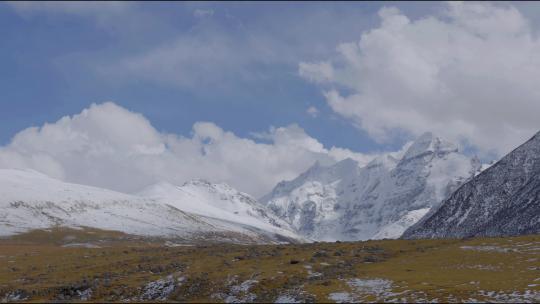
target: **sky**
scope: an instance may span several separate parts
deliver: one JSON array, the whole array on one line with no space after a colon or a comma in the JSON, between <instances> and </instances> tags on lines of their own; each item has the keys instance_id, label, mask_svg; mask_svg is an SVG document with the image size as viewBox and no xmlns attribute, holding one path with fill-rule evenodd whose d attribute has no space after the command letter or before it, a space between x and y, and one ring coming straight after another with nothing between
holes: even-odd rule
<instances>
[{"instance_id":1,"label":"sky","mask_svg":"<svg viewBox=\"0 0 540 304\"><path fill-rule=\"evenodd\" d=\"M256 196L264 195L280 180L293 178L317 161L327 163L351 157L363 163L382 153L396 151L427 130L461 145L469 154L477 154L485 161L499 158L539 130L540 96L540 41L538 36L540 5L535 3L383 2L270 2L266 3L234 2L74 2L0 2L0 109L0 167L30 168L64 180L132 192L159 180L179 183L198 177L226 183Z\"/></svg>"}]
</instances>

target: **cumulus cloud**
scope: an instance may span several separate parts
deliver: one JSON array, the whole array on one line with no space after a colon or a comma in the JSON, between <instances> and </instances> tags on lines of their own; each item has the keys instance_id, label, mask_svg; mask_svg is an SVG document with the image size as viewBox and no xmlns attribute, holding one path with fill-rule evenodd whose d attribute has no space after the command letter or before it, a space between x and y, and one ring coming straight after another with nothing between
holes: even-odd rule
<instances>
[{"instance_id":1,"label":"cumulus cloud","mask_svg":"<svg viewBox=\"0 0 540 304\"><path fill-rule=\"evenodd\" d=\"M257 196L263 195L281 180L294 178L315 162L330 163L349 157L354 158L364 163L374 157L335 147L327 150L320 142L306 134L304 130L296 125L274 128L257 136L268 143L260 143L252 139L239 137L210 122L198 122L193 125L192 135L188 137L158 132L145 117L110 102L101 104L94 104L77 115L64 117L56 122L26 129L16 134L9 144L0 148L0 168L30 168L66 181L92 185L127 192L134 192L155 182L164 181L180 184L193 178L203 178L217 182L226 182L241 190Z\"/></svg>"},{"instance_id":2,"label":"cumulus cloud","mask_svg":"<svg viewBox=\"0 0 540 304\"><path fill-rule=\"evenodd\" d=\"M397 9L385 7L379 11L380 25L362 34L358 42L344 43L337 45L337 57L318 63L300 63L299 74L306 79L324 86L326 100L332 109L381 142L392 140L396 134L418 135L428 130L452 140L471 144L484 153L505 153L534 134L540 127L540 89L536 81L540 76L540 42L527 20L514 6L485 3L460 3L448 3L441 14L412 20Z\"/></svg>"}]
</instances>

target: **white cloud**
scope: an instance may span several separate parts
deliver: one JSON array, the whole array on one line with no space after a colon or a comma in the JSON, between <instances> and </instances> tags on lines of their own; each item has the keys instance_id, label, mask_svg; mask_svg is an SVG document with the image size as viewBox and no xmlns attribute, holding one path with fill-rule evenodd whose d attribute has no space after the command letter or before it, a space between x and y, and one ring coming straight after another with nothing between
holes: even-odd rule
<instances>
[{"instance_id":1,"label":"white cloud","mask_svg":"<svg viewBox=\"0 0 540 304\"><path fill-rule=\"evenodd\" d=\"M314 118L318 117L318 116L320 112L316 107L312 106L310 106L306 111L307 114Z\"/></svg>"},{"instance_id":2,"label":"white cloud","mask_svg":"<svg viewBox=\"0 0 540 304\"><path fill-rule=\"evenodd\" d=\"M114 40L97 41L95 47L74 51L70 48L58 51L54 56L55 66L67 74L90 75L102 82L126 85L156 84L167 87L193 91L198 93L223 95L228 90L250 92L254 83L274 85L292 74L300 60L318 58L332 53L334 44L338 41L345 41L361 32L363 25L370 22L367 17L368 11L352 9L346 4L341 4L330 9L323 3L306 6L298 6L293 3L283 6L252 4L230 5L223 11L223 5L214 3L169 3L154 9L147 9L151 4L139 2L13 2L5 4L24 18L36 18L39 24L43 18L60 26L73 23L93 24L98 29L115 35ZM255 18L250 14L245 14L246 9L254 12Z\"/></svg>"},{"instance_id":3,"label":"white cloud","mask_svg":"<svg viewBox=\"0 0 540 304\"><path fill-rule=\"evenodd\" d=\"M347 9L329 10L322 4L301 8L290 4L290 9L276 14L273 6L257 11L257 18L247 18L234 5L223 14L217 14L217 10L211 9L211 5L204 8L195 8L201 4L185 3L181 8L188 11L196 17L188 27L179 27L175 19L165 17L160 20L163 24L158 28L148 26L146 33L125 41L129 46L118 52L112 52L107 56L87 56L95 59L89 62L87 57L82 60L74 60L65 66L78 65L84 62L91 73L112 83L152 83L162 86L192 90L205 94L233 90L249 90L253 83L274 83L294 71L298 62L303 58L316 58L322 54L329 54L334 50L330 46L360 31L359 27L364 21L364 11ZM149 16L137 17L138 23L146 26L149 19L159 19L159 15L153 16L147 12ZM132 5L138 15L145 13L144 6ZM346 33L338 28L347 28ZM155 32L166 33L156 36ZM132 46L134 40L139 43Z\"/></svg>"},{"instance_id":4,"label":"white cloud","mask_svg":"<svg viewBox=\"0 0 540 304\"><path fill-rule=\"evenodd\" d=\"M163 180L178 184L193 178L204 178L218 182L226 182L241 190L257 196L265 194L279 181L294 178L318 160L324 163L329 163L349 157L365 162L374 157L335 147L328 150L319 142L305 133L303 129L296 125L274 128L260 135L270 143L258 143L251 139L239 137L209 122L194 123L192 137L159 133L143 115L131 112L113 103L108 103L93 105L76 115L63 117L56 122L26 129L16 134L8 145L0 148L0 168L30 168L66 181L91 185L129 192L136 191L150 184Z\"/></svg>"},{"instance_id":5,"label":"white cloud","mask_svg":"<svg viewBox=\"0 0 540 304\"><path fill-rule=\"evenodd\" d=\"M372 137L381 142L391 140L396 132L405 132L415 136L429 130L451 140L469 142L484 152L505 153L531 136L540 128L540 88L536 82L540 77L540 41L533 33L528 21L514 6L485 3L448 3L441 15L412 20L395 8L382 8L379 13L381 21L380 26L362 34L359 42L344 43L337 46L338 58L320 63L300 63L299 74L312 82L324 83L327 102L334 111L349 119L358 127L368 132Z\"/></svg>"}]
</instances>

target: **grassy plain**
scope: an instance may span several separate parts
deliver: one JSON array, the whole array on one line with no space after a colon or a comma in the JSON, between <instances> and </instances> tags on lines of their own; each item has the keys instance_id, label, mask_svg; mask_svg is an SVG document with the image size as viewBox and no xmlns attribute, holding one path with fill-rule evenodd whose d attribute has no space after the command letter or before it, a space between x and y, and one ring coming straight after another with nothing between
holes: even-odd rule
<instances>
[{"instance_id":1,"label":"grassy plain","mask_svg":"<svg viewBox=\"0 0 540 304\"><path fill-rule=\"evenodd\" d=\"M358 302L438 302L517 301L540 302L540 239L538 235L507 238L482 238L462 240L395 240L277 245L251 245L205 244L190 246L157 239L143 239L116 232L91 229L54 229L46 231L35 231L0 241L0 300L14 301L19 300L38 302L49 301L129 301L232 302L278 302L290 301L313 302L351 301Z\"/></svg>"}]
</instances>

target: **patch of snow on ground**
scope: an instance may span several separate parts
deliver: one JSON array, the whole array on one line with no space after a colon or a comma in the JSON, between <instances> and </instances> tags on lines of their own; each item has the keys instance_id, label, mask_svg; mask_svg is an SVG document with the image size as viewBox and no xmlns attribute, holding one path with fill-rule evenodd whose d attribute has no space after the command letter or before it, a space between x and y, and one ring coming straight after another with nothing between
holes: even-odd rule
<instances>
[{"instance_id":1,"label":"patch of snow on ground","mask_svg":"<svg viewBox=\"0 0 540 304\"><path fill-rule=\"evenodd\" d=\"M161 279L153 282L148 283L144 288L142 293L141 300L158 300L162 301L167 300L169 295L174 291L175 285L175 281L172 275L168 275L165 279Z\"/></svg>"},{"instance_id":2,"label":"patch of snow on ground","mask_svg":"<svg viewBox=\"0 0 540 304\"><path fill-rule=\"evenodd\" d=\"M0 301L2 303L13 302L20 301L24 301L29 299L29 297L27 293L23 290L19 290L21 289L13 291L7 293Z\"/></svg>"},{"instance_id":3,"label":"patch of snow on ground","mask_svg":"<svg viewBox=\"0 0 540 304\"><path fill-rule=\"evenodd\" d=\"M514 252L514 250L512 249L494 246L461 246L460 248L464 250L468 250L485 251L499 252L500 253Z\"/></svg>"},{"instance_id":4,"label":"patch of snow on ground","mask_svg":"<svg viewBox=\"0 0 540 304\"><path fill-rule=\"evenodd\" d=\"M93 292L91 288L89 288L82 291L77 290L77 293L80 298L81 301L86 301L90 300Z\"/></svg>"},{"instance_id":5,"label":"patch of snow on ground","mask_svg":"<svg viewBox=\"0 0 540 304\"><path fill-rule=\"evenodd\" d=\"M392 292L393 282L390 280L376 278L372 279L352 279L347 281L347 285L352 289L352 293L346 292L337 292L329 294L329 299L338 303L349 302L364 302L370 300L370 298L375 297L378 301L382 301L390 297L394 297L401 294Z\"/></svg>"},{"instance_id":6,"label":"patch of snow on ground","mask_svg":"<svg viewBox=\"0 0 540 304\"><path fill-rule=\"evenodd\" d=\"M519 303L536 303L540 302L540 291L536 290L526 290L523 292L515 291L511 293L504 292L500 291L498 292L492 291L488 291L480 290L479 294L488 298L487 301L492 302L496 302Z\"/></svg>"},{"instance_id":7,"label":"patch of snow on ground","mask_svg":"<svg viewBox=\"0 0 540 304\"><path fill-rule=\"evenodd\" d=\"M315 301L315 297L312 295L307 293L303 290L300 288L296 288L294 289L288 290L285 292L279 295L274 302L277 303L310 303Z\"/></svg>"},{"instance_id":8,"label":"patch of snow on ground","mask_svg":"<svg viewBox=\"0 0 540 304\"><path fill-rule=\"evenodd\" d=\"M352 288L358 293L362 293L374 295L378 297L386 295L391 291L392 287L392 281L383 279L377 279L355 279L348 281L348 285Z\"/></svg>"},{"instance_id":9,"label":"patch of snow on ground","mask_svg":"<svg viewBox=\"0 0 540 304\"><path fill-rule=\"evenodd\" d=\"M164 246L169 247L191 247L195 245L192 244L183 244L175 243L170 241L166 241L164 244Z\"/></svg>"},{"instance_id":10,"label":"patch of snow on ground","mask_svg":"<svg viewBox=\"0 0 540 304\"><path fill-rule=\"evenodd\" d=\"M71 248L101 248L100 246L90 243L72 243L68 244L62 245L62 247Z\"/></svg>"},{"instance_id":11,"label":"patch of snow on ground","mask_svg":"<svg viewBox=\"0 0 540 304\"><path fill-rule=\"evenodd\" d=\"M352 298L350 293L346 292L337 292L329 294L329 299L337 303L345 303L354 302L354 299Z\"/></svg>"},{"instance_id":12,"label":"patch of snow on ground","mask_svg":"<svg viewBox=\"0 0 540 304\"><path fill-rule=\"evenodd\" d=\"M257 280L247 280L245 281L239 285L231 287L231 291L234 293L246 292L249 291L250 288L258 282Z\"/></svg>"},{"instance_id":13,"label":"patch of snow on ground","mask_svg":"<svg viewBox=\"0 0 540 304\"><path fill-rule=\"evenodd\" d=\"M275 301L275 303L302 303L302 302L297 300L293 297L289 295L280 295Z\"/></svg>"},{"instance_id":14,"label":"patch of snow on ground","mask_svg":"<svg viewBox=\"0 0 540 304\"><path fill-rule=\"evenodd\" d=\"M247 280L242 283L238 285L233 285L230 289L230 294L225 295L224 302L227 303L239 303L252 302L256 300L256 295L252 293L249 293L249 291L254 285L258 283L258 280ZM218 295L219 298L223 295Z\"/></svg>"}]
</instances>

